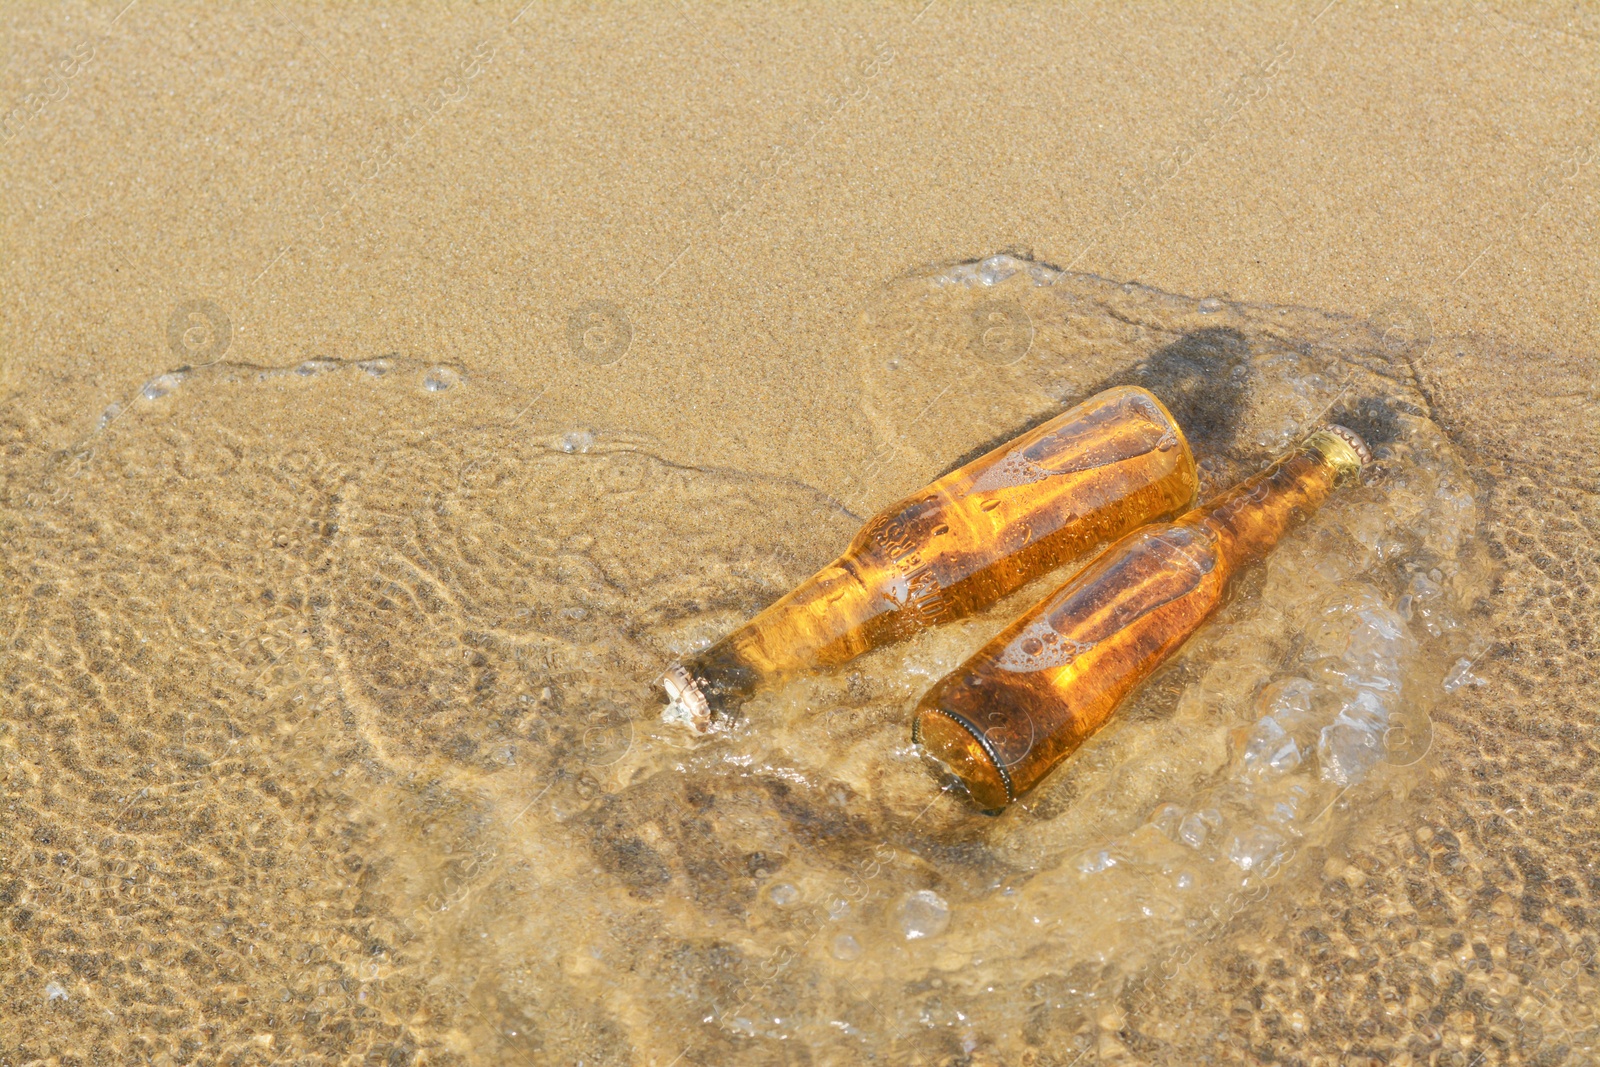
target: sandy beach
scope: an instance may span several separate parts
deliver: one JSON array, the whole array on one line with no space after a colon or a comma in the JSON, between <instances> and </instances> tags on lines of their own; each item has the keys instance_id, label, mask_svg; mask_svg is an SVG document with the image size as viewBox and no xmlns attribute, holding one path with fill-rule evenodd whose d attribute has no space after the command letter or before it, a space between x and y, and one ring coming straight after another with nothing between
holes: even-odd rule
<instances>
[{"instance_id":1,"label":"sandy beach","mask_svg":"<svg viewBox=\"0 0 1600 1067\"><path fill-rule=\"evenodd\" d=\"M0 601L0 1063L622 1063L1588 1063L1600 1055L1596 574L1600 237L1600 9L1583 4L1107 6L821 5L787 10L267 3L220 7L118 1L9 7L1 83L0 380L4 459ZM863 520L974 452L1103 384L1179 391L1211 489L1251 471L1313 419L1343 411L1385 433L1387 476L1292 545L1061 785L1010 821L977 819L915 770L902 725L917 695L1031 600L772 696L724 748L689 743L655 720L653 680L674 657L723 633L840 551ZM1181 841L1152 844L1163 803L1200 814L1230 775L1230 747L1335 601L1405 617L1407 735L1375 773L1284 818L1274 851L1243 861L1226 802L1186 898ZM974 314L1008 315L1021 347L986 363L965 332Z\"/></svg>"}]
</instances>

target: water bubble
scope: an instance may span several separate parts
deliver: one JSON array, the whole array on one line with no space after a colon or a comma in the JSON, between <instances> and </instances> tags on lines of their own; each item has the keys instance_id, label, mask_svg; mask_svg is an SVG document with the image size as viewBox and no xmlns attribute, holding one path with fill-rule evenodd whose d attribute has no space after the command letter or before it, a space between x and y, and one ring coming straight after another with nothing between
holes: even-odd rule
<instances>
[{"instance_id":1,"label":"water bubble","mask_svg":"<svg viewBox=\"0 0 1600 1067\"><path fill-rule=\"evenodd\" d=\"M1421 600L1438 596L1443 591L1438 581L1443 575L1436 569L1429 575L1419 574L1413 577L1410 585L1411 595Z\"/></svg>"},{"instance_id":2,"label":"water bubble","mask_svg":"<svg viewBox=\"0 0 1600 1067\"><path fill-rule=\"evenodd\" d=\"M1028 274L1036 286L1044 286L1053 285L1061 276L1063 272L1054 269L1042 264L1034 263L1029 263L1027 267Z\"/></svg>"},{"instance_id":3,"label":"water bubble","mask_svg":"<svg viewBox=\"0 0 1600 1067\"><path fill-rule=\"evenodd\" d=\"M1400 661L1411 642L1402 615L1383 604L1376 590L1364 586L1351 597L1333 602L1306 629L1305 658L1323 657L1322 667L1326 675L1348 686L1361 687L1388 692L1397 692L1400 685Z\"/></svg>"},{"instance_id":4,"label":"water bubble","mask_svg":"<svg viewBox=\"0 0 1600 1067\"><path fill-rule=\"evenodd\" d=\"M1473 662L1466 658L1459 658L1443 680L1443 689L1447 692L1453 692L1463 686L1481 686L1486 684L1484 679L1472 673Z\"/></svg>"},{"instance_id":5,"label":"water bubble","mask_svg":"<svg viewBox=\"0 0 1600 1067\"><path fill-rule=\"evenodd\" d=\"M1228 858L1243 871L1260 871L1279 855L1285 839L1279 834L1262 826L1255 826L1231 837L1227 850Z\"/></svg>"},{"instance_id":6,"label":"water bubble","mask_svg":"<svg viewBox=\"0 0 1600 1067\"><path fill-rule=\"evenodd\" d=\"M1351 720L1342 713L1334 723L1322 729L1317 751L1322 779L1345 786L1358 782L1381 758L1383 753L1381 735L1369 727Z\"/></svg>"},{"instance_id":7,"label":"water bubble","mask_svg":"<svg viewBox=\"0 0 1600 1067\"><path fill-rule=\"evenodd\" d=\"M361 361L358 365L361 370L374 377L381 377L387 374L392 368L391 360L381 358L373 360Z\"/></svg>"},{"instance_id":8,"label":"water bubble","mask_svg":"<svg viewBox=\"0 0 1600 1067\"><path fill-rule=\"evenodd\" d=\"M1109 850L1101 849L1084 857L1078 864L1078 869L1086 874L1098 873L1116 865L1118 861Z\"/></svg>"},{"instance_id":9,"label":"water bubble","mask_svg":"<svg viewBox=\"0 0 1600 1067\"><path fill-rule=\"evenodd\" d=\"M1212 314L1223 310L1224 306L1223 302L1220 298L1212 296L1199 300L1198 309L1201 314Z\"/></svg>"},{"instance_id":10,"label":"water bubble","mask_svg":"<svg viewBox=\"0 0 1600 1067\"><path fill-rule=\"evenodd\" d=\"M446 367L435 367L430 369L424 374L423 385L425 389L431 392L441 392L449 389L461 382L461 375L456 370Z\"/></svg>"},{"instance_id":11,"label":"water bubble","mask_svg":"<svg viewBox=\"0 0 1600 1067\"><path fill-rule=\"evenodd\" d=\"M1175 838L1184 814L1183 809L1174 804L1167 803L1160 806L1153 814L1150 819L1150 824L1169 838Z\"/></svg>"},{"instance_id":12,"label":"water bubble","mask_svg":"<svg viewBox=\"0 0 1600 1067\"><path fill-rule=\"evenodd\" d=\"M593 433L584 429L574 429L563 434L558 440L557 445L561 451L569 454L578 453L587 453L595 443L595 437Z\"/></svg>"},{"instance_id":13,"label":"water bubble","mask_svg":"<svg viewBox=\"0 0 1600 1067\"><path fill-rule=\"evenodd\" d=\"M1457 627L1458 623L1444 607L1448 600L1443 575L1437 568L1428 574L1416 574L1412 578L1398 605L1398 613L1406 622L1419 624L1430 636L1437 637Z\"/></svg>"},{"instance_id":14,"label":"water bubble","mask_svg":"<svg viewBox=\"0 0 1600 1067\"><path fill-rule=\"evenodd\" d=\"M180 373L174 372L160 375L147 383L140 392L144 399L153 401L166 396L177 389L182 384L184 376Z\"/></svg>"},{"instance_id":15,"label":"water bubble","mask_svg":"<svg viewBox=\"0 0 1600 1067\"><path fill-rule=\"evenodd\" d=\"M1263 689L1257 700L1256 709L1264 717L1270 717L1301 745L1312 744L1320 724L1312 700L1320 690L1307 678L1292 676L1273 681Z\"/></svg>"},{"instance_id":16,"label":"water bubble","mask_svg":"<svg viewBox=\"0 0 1600 1067\"><path fill-rule=\"evenodd\" d=\"M1336 721L1344 720L1369 731L1380 732L1388 726L1390 718L1390 710L1383 695L1369 688L1361 687L1342 705Z\"/></svg>"},{"instance_id":17,"label":"water bubble","mask_svg":"<svg viewBox=\"0 0 1600 1067\"><path fill-rule=\"evenodd\" d=\"M1247 772L1259 775L1269 773L1283 773L1297 767L1302 759L1299 748L1295 740L1277 719L1269 716L1257 721L1247 738L1242 755L1242 760Z\"/></svg>"},{"instance_id":18,"label":"water bubble","mask_svg":"<svg viewBox=\"0 0 1600 1067\"><path fill-rule=\"evenodd\" d=\"M336 361L324 359L312 359L301 362L295 369L296 374L303 377L309 377L317 374L336 369L339 365Z\"/></svg>"},{"instance_id":19,"label":"water bubble","mask_svg":"<svg viewBox=\"0 0 1600 1067\"><path fill-rule=\"evenodd\" d=\"M979 265L978 278L983 285L990 286L998 284L1017 273L1019 269L1018 261L1008 255L1001 254L986 259Z\"/></svg>"},{"instance_id":20,"label":"water bubble","mask_svg":"<svg viewBox=\"0 0 1600 1067\"><path fill-rule=\"evenodd\" d=\"M845 962L849 962L859 959L863 953L862 947L856 938L848 934L840 934L833 939L831 946L831 953L834 959Z\"/></svg>"},{"instance_id":21,"label":"water bubble","mask_svg":"<svg viewBox=\"0 0 1600 1067\"><path fill-rule=\"evenodd\" d=\"M947 929L950 919L949 905L936 893L931 890L920 890L910 895L901 905L897 914L898 924L905 938L911 940L937 937Z\"/></svg>"},{"instance_id":22,"label":"water bubble","mask_svg":"<svg viewBox=\"0 0 1600 1067\"><path fill-rule=\"evenodd\" d=\"M773 903L781 907L787 907L795 903L800 897L799 890L791 884L785 883L780 883L773 886L769 891L769 896Z\"/></svg>"}]
</instances>

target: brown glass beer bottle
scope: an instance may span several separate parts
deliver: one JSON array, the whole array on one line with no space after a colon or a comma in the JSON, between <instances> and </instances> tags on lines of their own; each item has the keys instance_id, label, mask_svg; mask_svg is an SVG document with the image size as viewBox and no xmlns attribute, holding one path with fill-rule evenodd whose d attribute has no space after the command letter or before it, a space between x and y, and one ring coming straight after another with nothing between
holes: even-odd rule
<instances>
[{"instance_id":1,"label":"brown glass beer bottle","mask_svg":"<svg viewBox=\"0 0 1600 1067\"><path fill-rule=\"evenodd\" d=\"M673 666L661 680L670 700L663 717L704 730L731 713L759 687L807 669L832 665L983 608L1088 549L1152 520L1177 514L1192 504L1198 483L1193 457L1183 433L1164 406L1147 390L1121 386L1094 396L886 509L862 528L843 555L714 646Z\"/></svg>"},{"instance_id":2,"label":"brown glass beer bottle","mask_svg":"<svg viewBox=\"0 0 1600 1067\"><path fill-rule=\"evenodd\" d=\"M918 703L912 738L963 781L976 805L987 810L1001 809L1036 786L1044 776L1104 724L1120 701L1178 648L1220 604L1230 579L1248 562L1266 555L1287 530L1316 510L1336 487L1352 481L1370 456L1362 439L1347 429L1331 425L1315 433L1263 471L1175 521L1148 525L1118 540L1042 602L1018 618L962 666L938 682Z\"/></svg>"}]
</instances>

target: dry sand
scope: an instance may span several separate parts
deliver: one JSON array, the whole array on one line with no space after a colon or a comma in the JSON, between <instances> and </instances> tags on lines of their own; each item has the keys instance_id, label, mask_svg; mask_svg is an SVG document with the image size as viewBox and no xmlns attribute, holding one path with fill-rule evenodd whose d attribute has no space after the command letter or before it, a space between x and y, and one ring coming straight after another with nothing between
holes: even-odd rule
<instances>
[{"instance_id":1,"label":"dry sand","mask_svg":"<svg viewBox=\"0 0 1600 1067\"><path fill-rule=\"evenodd\" d=\"M194 638L209 593L191 584L169 629L118 628L114 602L75 602L73 574L92 584L96 510L138 534L127 581L162 579L176 549L274 497L235 470L185 504L201 526L168 529L158 500L142 511L101 474L53 496L49 471L83 463L106 414L127 419L145 385L185 365L286 368L317 359L445 368L492 391L496 416L539 442L570 433L637 443L659 462L754 475L785 493L845 499L882 439L861 399L860 318L907 271L1009 251L1061 268L1174 293L1398 324L1417 386L1479 480L1480 539L1498 571L1484 611L1494 650L1477 669L1487 681L1440 714L1435 773L1373 838L1340 851L1204 949L1206 962L1140 1005L1144 1015L1196 1020L1157 1041L1149 1018L1110 1006L1084 1024L1102 1055L1175 1063L1218 1034L1217 1058L1249 1062L1595 1062L1600 870L1596 817L1597 428L1594 365L1600 313L1600 9L1586 4L1090 6L824 5L781 11L410 4L390 9L274 3L223 7L114 3L10 6L4 13L0 370L5 412L5 651L0 668L0 1062L358 1062L571 1062L557 1042L518 1052L505 1018L568 1032L503 991L487 999L319 999L303 977L324 962L335 985L382 953L361 940L399 891L353 902L332 888L361 878L330 866L337 816L284 804L271 834L235 800L191 798L182 825L119 821L141 789L182 780L205 791L207 764L186 764L177 712L216 698L197 674L142 684L144 706L78 686L81 671L139 671ZM229 892L156 921L82 871L123 849L156 897L182 888L187 849ZM338 404L293 423L290 398L228 409L239 455L291 422L311 443L353 415ZM685 1062L809 1062L797 1044L689 1036ZM596 1062L654 1062L625 996L605 1002ZM951 1062L1071 1062L1015 1034L947 1052ZM50 754L70 736L84 758L135 735L121 771L64 771ZM274 929L274 963L256 964L217 916L245 913ZM382 966L412 973L429 962L391 944ZM936 1062L920 1045L882 1046L887 1062ZM285 622L277 653L321 638ZM425 424L439 440L455 432L448 414Z\"/></svg>"}]
</instances>

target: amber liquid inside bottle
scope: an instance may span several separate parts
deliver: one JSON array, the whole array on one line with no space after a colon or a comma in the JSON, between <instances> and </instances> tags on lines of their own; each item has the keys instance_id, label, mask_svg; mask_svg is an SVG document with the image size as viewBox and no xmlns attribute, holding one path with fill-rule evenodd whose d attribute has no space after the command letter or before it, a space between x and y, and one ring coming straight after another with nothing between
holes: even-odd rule
<instances>
[{"instance_id":1,"label":"amber liquid inside bottle","mask_svg":"<svg viewBox=\"0 0 1600 1067\"><path fill-rule=\"evenodd\" d=\"M1164 406L1143 388L1118 387L1091 398L886 509L863 527L843 555L717 644L675 666L661 679L670 700L665 716L703 730L732 713L758 687L808 669L839 664L868 651L985 608L1040 575L1148 521L1176 514L1192 504L1198 483L1193 457L1184 435Z\"/></svg>"},{"instance_id":2,"label":"amber liquid inside bottle","mask_svg":"<svg viewBox=\"0 0 1600 1067\"><path fill-rule=\"evenodd\" d=\"M1221 603L1231 578L1246 564L1265 555L1290 528L1313 513L1336 487L1352 480L1370 456L1360 437L1340 426L1321 429L1263 471L1175 521L1144 526L1113 544L1053 594L1016 620L962 666L938 682L918 704L912 737L962 781L978 807L996 811L1028 792L1107 721L1119 703L1189 638Z\"/></svg>"}]
</instances>

